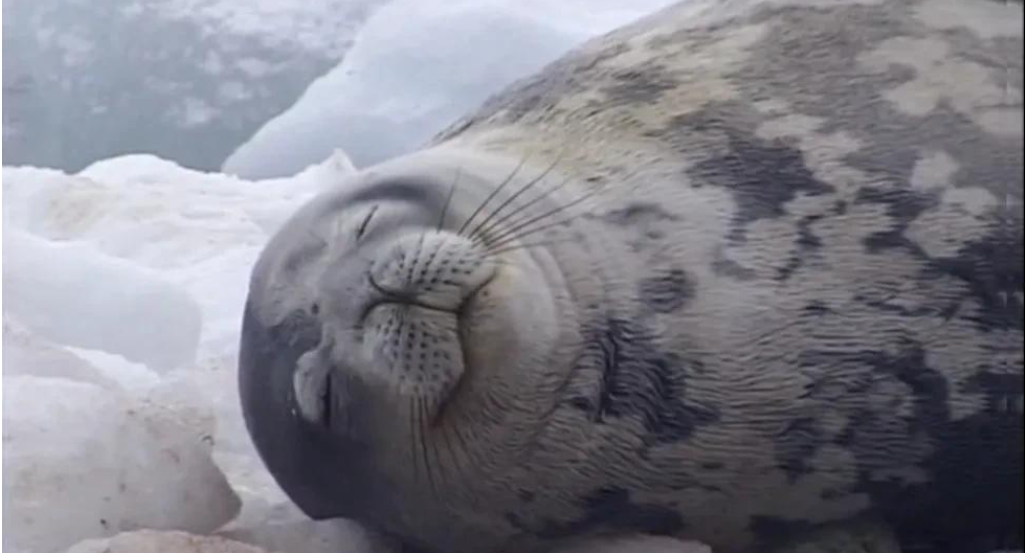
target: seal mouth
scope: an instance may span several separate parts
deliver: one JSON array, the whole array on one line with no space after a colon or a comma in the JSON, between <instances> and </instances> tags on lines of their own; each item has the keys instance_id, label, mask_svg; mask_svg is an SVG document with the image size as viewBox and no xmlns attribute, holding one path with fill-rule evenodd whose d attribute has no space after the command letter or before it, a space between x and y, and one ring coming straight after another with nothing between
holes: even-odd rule
<instances>
[{"instance_id":1,"label":"seal mouth","mask_svg":"<svg viewBox=\"0 0 1025 553\"><path fill-rule=\"evenodd\" d=\"M483 280L467 288L464 296L455 307L450 307L426 300L414 292L390 290L379 284L375 279L373 273L368 273L367 278L369 285L381 296L377 300L370 302L364 312L361 320L365 318L367 314L375 308L384 305L414 306L429 310L456 315L460 317L464 314L467 304L483 289L495 279L497 273L493 272Z\"/></svg>"}]
</instances>

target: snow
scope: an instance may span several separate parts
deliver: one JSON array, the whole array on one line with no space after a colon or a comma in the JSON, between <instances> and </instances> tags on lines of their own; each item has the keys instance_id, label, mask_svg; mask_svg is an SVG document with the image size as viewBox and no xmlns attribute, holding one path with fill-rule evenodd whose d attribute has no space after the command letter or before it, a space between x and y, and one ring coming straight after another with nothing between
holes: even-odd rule
<instances>
[{"instance_id":1,"label":"snow","mask_svg":"<svg viewBox=\"0 0 1025 553\"><path fill-rule=\"evenodd\" d=\"M78 171L94 161L131 153L153 153L188 167L210 170L218 168L226 156L264 122L294 102L309 83L342 60L357 29L383 0L319 0L312 2L277 0L3 0L4 165L21 164ZM221 85L234 82L226 91Z\"/></svg>"},{"instance_id":2,"label":"snow","mask_svg":"<svg viewBox=\"0 0 1025 553\"><path fill-rule=\"evenodd\" d=\"M81 539L110 537L120 531L148 528L207 534L218 532L273 551L379 553L371 538L353 523L309 520L289 503L255 455L241 418L235 376L239 324L251 266L270 234L302 203L327 186L338 185L354 168L340 150L325 162L289 179L250 182L219 174L189 170L152 155L133 155L103 160L76 174L30 167L3 167L3 317L4 549L26 553L63 552Z\"/></svg>"},{"instance_id":3,"label":"snow","mask_svg":"<svg viewBox=\"0 0 1025 553\"><path fill-rule=\"evenodd\" d=\"M239 501L193 426L184 422L200 418L178 404L140 400L87 383L57 378L29 376L4 376L3 547L43 553L61 551L84 538L111 535L134 528L177 529L198 533L211 532L234 517L239 508Z\"/></svg>"},{"instance_id":4,"label":"snow","mask_svg":"<svg viewBox=\"0 0 1025 553\"><path fill-rule=\"evenodd\" d=\"M39 334L51 340L65 344L116 353L160 371L165 371L193 362L199 341L201 316L198 304L182 287L167 281L156 272L99 252L83 244L50 242L11 228L3 233L3 280L8 293L5 309Z\"/></svg>"},{"instance_id":5,"label":"snow","mask_svg":"<svg viewBox=\"0 0 1025 553\"><path fill-rule=\"evenodd\" d=\"M290 109L263 125L250 140L237 148L223 163L222 171L252 179L284 177L322 160L335 148L346 150L359 168L411 151L513 81L533 73L588 38L602 34L669 4L671 0L569 0L557 3L546 0L394 0L376 11L356 36L355 43L342 62L312 83Z\"/></svg>"},{"instance_id":6,"label":"snow","mask_svg":"<svg viewBox=\"0 0 1025 553\"><path fill-rule=\"evenodd\" d=\"M177 531L164 532L148 530L121 533L114 538L86 540L69 549L66 553L270 553L269 551L247 544L218 537L199 536Z\"/></svg>"}]
</instances>

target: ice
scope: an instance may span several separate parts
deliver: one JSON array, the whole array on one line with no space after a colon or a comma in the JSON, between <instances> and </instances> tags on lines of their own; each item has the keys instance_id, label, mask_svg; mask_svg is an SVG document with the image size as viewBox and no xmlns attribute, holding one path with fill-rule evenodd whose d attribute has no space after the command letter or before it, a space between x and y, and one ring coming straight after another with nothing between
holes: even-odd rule
<instances>
[{"instance_id":1,"label":"ice","mask_svg":"<svg viewBox=\"0 0 1025 553\"><path fill-rule=\"evenodd\" d=\"M353 47L339 65L312 83L294 105L262 126L249 141L238 147L223 163L222 171L251 179L288 176L324 159L336 146L346 150L360 168L412 150L514 80L529 75L583 41L668 5L671 0L567 0L559 3L546 0L394 0L375 12L357 36Z\"/></svg>"},{"instance_id":2,"label":"ice","mask_svg":"<svg viewBox=\"0 0 1025 553\"><path fill-rule=\"evenodd\" d=\"M46 553L62 551L82 539L114 535L118 532L141 528L209 533L233 518L240 508L239 500L211 458L210 447L196 433L205 429L191 425L200 417L174 402L138 399L91 384L58 378L5 375L3 385L3 505L3 549Z\"/></svg>"},{"instance_id":3,"label":"ice","mask_svg":"<svg viewBox=\"0 0 1025 553\"><path fill-rule=\"evenodd\" d=\"M48 247L68 247L64 242L74 242L77 248L91 248L100 254L81 255L99 268L124 268L127 274L159 274L160 278L186 291L197 303L202 314L202 329L199 341L200 357L211 351L219 353L236 347L237 333L251 266L270 233L304 201L322 188L338 184L353 170L344 152L337 152L332 158L294 178L253 183L222 175L189 170L151 155L124 156L99 162L74 175L44 169L3 167L3 182L5 243L10 229L35 236L34 245L45 239ZM5 246L5 262L18 253ZM96 317L111 318L111 306ZM60 260L48 260L49 267L59 268ZM40 278L51 280L58 278L50 273ZM74 263L68 267L85 275ZM4 263L5 273L16 269Z\"/></svg>"},{"instance_id":4,"label":"ice","mask_svg":"<svg viewBox=\"0 0 1025 553\"><path fill-rule=\"evenodd\" d=\"M66 553L271 553L273 552L247 544L219 537L204 536L174 531L164 531L141 530L122 533L110 538L85 540L68 549ZM281 553L294 553L282 551ZM345 553L336 551L332 553Z\"/></svg>"},{"instance_id":5,"label":"ice","mask_svg":"<svg viewBox=\"0 0 1025 553\"><path fill-rule=\"evenodd\" d=\"M60 378L94 384L110 389L118 388L117 381L107 376L97 367L63 347L37 335L5 312L3 320L3 335L2 348L4 377L23 375Z\"/></svg>"},{"instance_id":6,"label":"ice","mask_svg":"<svg viewBox=\"0 0 1025 553\"><path fill-rule=\"evenodd\" d=\"M345 153L337 150L327 161L289 179L250 182L219 174L193 171L152 155L131 155L101 161L76 174L28 167L3 167L4 374L5 550L36 553L64 550L79 539L126 530L173 527L202 534L221 533L274 551L374 553L385 551L353 523L310 521L292 506L258 459L242 423L235 375L240 317L251 267L267 238L298 206L325 187L341 185L354 168ZM191 360L159 373L118 353L83 344L82 332L109 340L113 330L147 340L139 329L170 326L173 312L200 311L199 338L170 352ZM68 343L65 335L45 334L28 320L60 325L83 321ZM172 471L167 451L176 453L187 466ZM131 288L169 290L177 292L142 296ZM164 341L182 325L152 333ZM147 313L144 321L129 314L130 305ZM240 500L246 502L230 525L224 527ZM119 493L115 480L120 473L129 487ZM95 478L85 479L86 470L102 469ZM61 286L77 283L75 295ZM134 420L125 416L129 407L136 412ZM144 494L139 482L150 483ZM224 492L229 483L237 492Z\"/></svg>"},{"instance_id":7,"label":"ice","mask_svg":"<svg viewBox=\"0 0 1025 553\"><path fill-rule=\"evenodd\" d=\"M130 360L142 363L157 371L166 371L194 361L202 322L199 307L186 290L162 278L158 273L101 253L83 244L53 242L41 239L16 229L5 229L3 233L3 281L6 289L4 309L45 338L60 343L119 354Z\"/></svg>"},{"instance_id":8,"label":"ice","mask_svg":"<svg viewBox=\"0 0 1025 553\"><path fill-rule=\"evenodd\" d=\"M211 170L265 121L291 105L311 81L341 61L357 29L383 0L318 0L314 2L279 0L3 0L3 160L6 165L34 165L77 171L96 160L138 152L154 153L189 167Z\"/></svg>"},{"instance_id":9,"label":"ice","mask_svg":"<svg viewBox=\"0 0 1025 553\"><path fill-rule=\"evenodd\" d=\"M269 551L294 551L302 553L339 553L339 544L346 544L347 550L353 553L399 553L397 549L385 543L379 538L370 534L355 523L344 520L313 521L300 512L296 507L287 501L269 502L255 496L249 496L247 504L248 512L243 512L238 519L219 531L218 535L261 546Z\"/></svg>"}]
</instances>

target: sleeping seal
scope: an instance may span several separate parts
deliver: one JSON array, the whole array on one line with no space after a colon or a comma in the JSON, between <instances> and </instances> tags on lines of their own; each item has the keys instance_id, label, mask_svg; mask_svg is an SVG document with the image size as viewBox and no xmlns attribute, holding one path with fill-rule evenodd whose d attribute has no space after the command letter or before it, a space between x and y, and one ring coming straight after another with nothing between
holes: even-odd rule
<instances>
[{"instance_id":1,"label":"sleeping seal","mask_svg":"<svg viewBox=\"0 0 1025 553\"><path fill-rule=\"evenodd\" d=\"M239 380L246 423L260 455L283 489L312 518L353 518L422 550L443 553L536 553L595 536L644 533L699 540L722 552L755 552L794 543L826 526L870 520L891 530L905 551L973 552L1023 544L1023 242L1022 5L988 0L689 0L594 40L498 95L417 152L370 168L307 203L272 237L253 270L243 326Z\"/></svg>"}]
</instances>

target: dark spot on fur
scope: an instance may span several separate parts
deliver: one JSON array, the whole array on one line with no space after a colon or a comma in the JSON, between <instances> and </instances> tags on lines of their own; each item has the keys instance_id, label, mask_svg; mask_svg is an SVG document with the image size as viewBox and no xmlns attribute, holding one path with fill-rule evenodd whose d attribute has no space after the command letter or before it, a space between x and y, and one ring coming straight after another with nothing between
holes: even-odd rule
<instances>
[{"instance_id":1,"label":"dark spot on fur","mask_svg":"<svg viewBox=\"0 0 1025 553\"><path fill-rule=\"evenodd\" d=\"M828 314L833 312L833 310L821 300L812 300L803 308L803 312L810 315L817 316Z\"/></svg>"},{"instance_id":2,"label":"dark spot on fur","mask_svg":"<svg viewBox=\"0 0 1025 553\"><path fill-rule=\"evenodd\" d=\"M910 224L923 212L938 205L939 201L935 195L908 189L900 185L891 187L865 187L858 190L855 200L856 203L872 203L885 205L887 215L893 220L893 227L888 230L874 233L864 238L864 243L869 252L876 252L897 247L918 249L904 234Z\"/></svg>"},{"instance_id":3,"label":"dark spot on fur","mask_svg":"<svg viewBox=\"0 0 1025 553\"><path fill-rule=\"evenodd\" d=\"M1023 375L1020 369L1016 373L1006 372L1001 373L985 371L977 373L965 382L962 388L962 392L980 392L985 394L987 399L987 411L992 417L1007 416L1020 418L1022 414L1018 406L1025 392L1023 388ZM1010 371L1014 367L1002 367L1002 369Z\"/></svg>"},{"instance_id":4,"label":"dark spot on fur","mask_svg":"<svg viewBox=\"0 0 1025 553\"><path fill-rule=\"evenodd\" d=\"M716 253L716 258L712 263L712 270L718 275L729 277L742 281L747 281L754 280L757 276L755 271L740 264L724 256L722 250Z\"/></svg>"},{"instance_id":5,"label":"dark spot on fur","mask_svg":"<svg viewBox=\"0 0 1025 553\"><path fill-rule=\"evenodd\" d=\"M823 218L823 214L816 214L803 217L797 222L798 233L798 237L795 242L795 251L785 266L778 270L777 280L786 280L798 269L805 264L809 257L813 255L812 252L822 246L822 240L811 231L811 224Z\"/></svg>"},{"instance_id":6,"label":"dark spot on fur","mask_svg":"<svg viewBox=\"0 0 1025 553\"><path fill-rule=\"evenodd\" d=\"M834 488L828 488L822 490L820 494L820 498L824 500L829 501L839 499L848 495L848 494Z\"/></svg>"},{"instance_id":7,"label":"dark spot on fur","mask_svg":"<svg viewBox=\"0 0 1025 553\"><path fill-rule=\"evenodd\" d=\"M859 464L859 480L852 492L868 493L876 510L895 527L903 543L934 543L939 539L959 547L967 547L981 536L1021 536L1023 515L1023 417L991 408L966 417L953 419L950 410L950 381L927 363L923 345L909 339L902 339L896 352L866 351L856 355L858 362L871 367L879 376L888 375L909 386L913 397L913 413L900 419L907 437L889 444L890 449L903 447L915 437L927 439L931 447L914 465L928 474L925 482L910 482L899 479L881 479L872 472L889 458L907 459L903 463L913 463L913 449L906 452L881 450L878 436L895 436L894 430L887 430L895 421L893 414L863 408L850 422L837 441L854 452ZM971 383L987 391L991 398L1021 393L1021 377L987 376L985 370Z\"/></svg>"},{"instance_id":8,"label":"dark spot on fur","mask_svg":"<svg viewBox=\"0 0 1025 553\"><path fill-rule=\"evenodd\" d=\"M992 231L980 239L965 243L953 257L931 258L931 269L938 273L955 277L965 282L968 288L968 294L979 307L979 312L971 317L981 330L1022 330L1025 317L1022 301L1023 284L1025 280L1025 257L1023 253L1023 227L1019 212L1019 219L994 221Z\"/></svg>"},{"instance_id":9,"label":"dark spot on fur","mask_svg":"<svg viewBox=\"0 0 1025 553\"><path fill-rule=\"evenodd\" d=\"M664 274L642 280L639 285L639 299L645 306L658 313L669 313L680 309L689 302L695 292L694 285L682 269L674 268Z\"/></svg>"},{"instance_id":10,"label":"dark spot on fur","mask_svg":"<svg viewBox=\"0 0 1025 553\"><path fill-rule=\"evenodd\" d=\"M639 67L613 73L611 84L606 85L603 89L611 105L627 105L646 104L657 102L663 93L677 87L679 83L671 78L672 73L661 67L651 65Z\"/></svg>"},{"instance_id":11,"label":"dark spot on fur","mask_svg":"<svg viewBox=\"0 0 1025 553\"><path fill-rule=\"evenodd\" d=\"M804 417L790 421L775 437L775 455L779 468L785 472L789 482L793 483L801 476L813 472L808 462L826 441L814 418Z\"/></svg>"},{"instance_id":12,"label":"dark spot on fur","mask_svg":"<svg viewBox=\"0 0 1025 553\"><path fill-rule=\"evenodd\" d=\"M757 515L751 517L748 527L760 547L769 547L784 543L806 533L815 528L815 524L809 521L789 519L779 517L763 515Z\"/></svg>"},{"instance_id":13,"label":"dark spot on fur","mask_svg":"<svg viewBox=\"0 0 1025 553\"><path fill-rule=\"evenodd\" d=\"M584 498L581 504L584 514L579 520L567 522L546 521L536 533L540 537L552 539L578 535L585 532L596 530L612 530L618 532L633 532L654 535L672 535L684 530L685 524L679 513L670 508L658 505L633 503L627 490L616 487L599 488Z\"/></svg>"},{"instance_id":14,"label":"dark spot on fur","mask_svg":"<svg viewBox=\"0 0 1025 553\"><path fill-rule=\"evenodd\" d=\"M661 206L655 203L645 202L634 202L622 208L610 211L603 215L604 220L612 224L624 226L632 226L637 224L642 221L646 222L664 220L675 221L677 218L664 210Z\"/></svg>"},{"instance_id":15,"label":"dark spot on fur","mask_svg":"<svg viewBox=\"0 0 1025 553\"><path fill-rule=\"evenodd\" d=\"M658 204L640 201L631 203L625 207L607 212L600 217L605 223L628 228L637 238L626 240L634 251L641 251L651 242L662 238L667 235L666 229L661 227L667 222L677 221L679 218L667 212Z\"/></svg>"},{"instance_id":16,"label":"dark spot on fur","mask_svg":"<svg viewBox=\"0 0 1025 553\"><path fill-rule=\"evenodd\" d=\"M586 334L585 351L577 361L574 371L584 377L598 380L593 394L572 397L567 400L570 405L585 411L590 419L597 423L608 423L620 418L640 418L647 432L646 442L653 444L686 440L698 426L718 421L718 410L712 407L686 400L687 376L700 368L698 364L658 350L647 331L636 324L617 318L610 318L602 324L591 327Z\"/></svg>"},{"instance_id":17,"label":"dark spot on fur","mask_svg":"<svg viewBox=\"0 0 1025 553\"><path fill-rule=\"evenodd\" d=\"M527 502L533 501L535 497L535 492L528 490L519 490L517 494L518 498L522 501Z\"/></svg>"},{"instance_id":18,"label":"dark spot on fur","mask_svg":"<svg viewBox=\"0 0 1025 553\"><path fill-rule=\"evenodd\" d=\"M722 470L726 465L722 462L705 462L701 464L701 468L708 470Z\"/></svg>"},{"instance_id":19,"label":"dark spot on fur","mask_svg":"<svg viewBox=\"0 0 1025 553\"><path fill-rule=\"evenodd\" d=\"M712 149L720 153L698 162L687 171L695 187L709 185L722 187L731 191L739 209L734 219L735 228L730 238L744 241L746 224L761 219L782 217L787 214L786 205L800 194L819 195L833 192L834 188L816 178L804 162L803 153L781 140L767 140L759 138L752 133L739 131L747 126L734 120L727 109L708 108L694 113L673 118L666 134L698 135L709 134L706 138L692 137L699 142L709 141L715 136L725 137L725 145Z\"/></svg>"}]
</instances>

